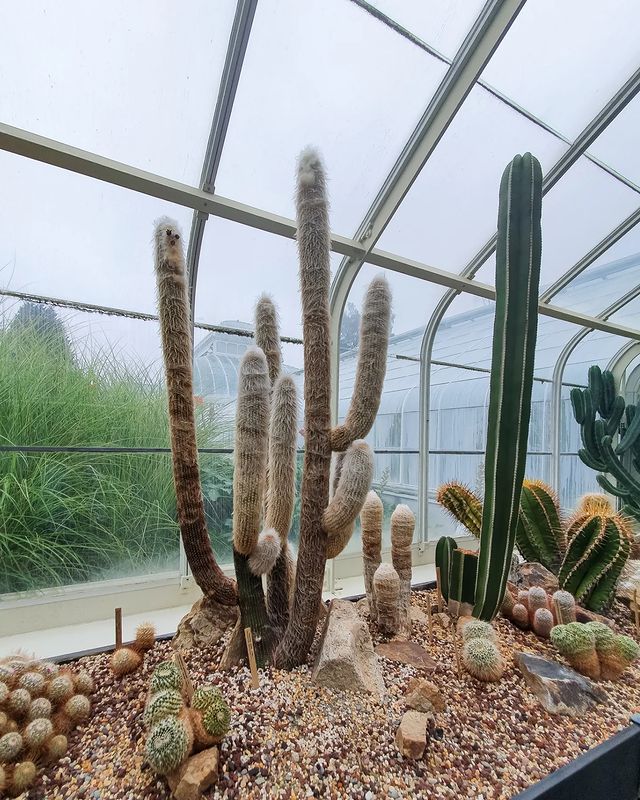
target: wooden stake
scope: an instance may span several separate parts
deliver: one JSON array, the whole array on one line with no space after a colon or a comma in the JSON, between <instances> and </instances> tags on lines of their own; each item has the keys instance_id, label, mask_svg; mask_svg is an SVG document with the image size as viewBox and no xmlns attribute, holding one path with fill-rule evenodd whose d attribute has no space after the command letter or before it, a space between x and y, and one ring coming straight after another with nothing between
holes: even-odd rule
<instances>
[{"instance_id":1,"label":"wooden stake","mask_svg":"<svg viewBox=\"0 0 640 800\"><path fill-rule=\"evenodd\" d=\"M634 611L635 619L636 635L640 635L640 610L638 604L638 590L637 587L634 591Z\"/></svg>"},{"instance_id":2,"label":"wooden stake","mask_svg":"<svg viewBox=\"0 0 640 800\"><path fill-rule=\"evenodd\" d=\"M443 601L441 589L441 582L440 567L436 567L437 596L438 600L438 610L441 614L443 610Z\"/></svg>"},{"instance_id":3,"label":"wooden stake","mask_svg":"<svg viewBox=\"0 0 640 800\"><path fill-rule=\"evenodd\" d=\"M123 639L122 634L122 608L115 608L115 645L116 649L121 648Z\"/></svg>"},{"instance_id":4,"label":"wooden stake","mask_svg":"<svg viewBox=\"0 0 640 800\"><path fill-rule=\"evenodd\" d=\"M253 688L259 688L259 679L253 641L252 631L250 627L246 627L244 630L245 638L247 646L247 650L249 661L252 677L252 684Z\"/></svg>"},{"instance_id":5,"label":"wooden stake","mask_svg":"<svg viewBox=\"0 0 640 800\"><path fill-rule=\"evenodd\" d=\"M178 650L174 654L173 658L174 662L178 667L182 673L186 697L187 701L190 703L194 693L194 689L192 680L182 653Z\"/></svg>"},{"instance_id":6,"label":"wooden stake","mask_svg":"<svg viewBox=\"0 0 640 800\"><path fill-rule=\"evenodd\" d=\"M428 596L427 601L428 628L429 630L429 643L432 644L432 621L431 600Z\"/></svg>"},{"instance_id":7,"label":"wooden stake","mask_svg":"<svg viewBox=\"0 0 640 800\"><path fill-rule=\"evenodd\" d=\"M461 666L459 649L458 644L458 624L457 626L458 619L456 618L453 625L453 636L454 652L456 663L457 673L459 677L461 674Z\"/></svg>"}]
</instances>

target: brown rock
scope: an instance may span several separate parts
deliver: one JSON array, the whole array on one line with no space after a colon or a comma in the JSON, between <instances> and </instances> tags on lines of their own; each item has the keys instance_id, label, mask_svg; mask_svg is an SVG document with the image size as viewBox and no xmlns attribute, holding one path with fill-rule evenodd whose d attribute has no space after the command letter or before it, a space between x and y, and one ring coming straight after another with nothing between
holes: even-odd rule
<instances>
[{"instance_id":1,"label":"brown rock","mask_svg":"<svg viewBox=\"0 0 640 800\"><path fill-rule=\"evenodd\" d=\"M437 624L446 629L450 627L451 623L451 619L448 614L443 612L441 613L437 613L433 615L433 621Z\"/></svg>"},{"instance_id":2,"label":"brown rock","mask_svg":"<svg viewBox=\"0 0 640 800\"><path fill-rule=\"evenodd\" d=\"M424 648L417 644L412 642L397 640L391 640L391 641L379 644L374 650L377 654L392 661L408 664L415 667L433 673L438 663L432 658Z\"/></svg>"},{"instance_id":3,"label":"brown rock","mask_svg":"<svg viewBox=\"0 0 640 800\"><path fill-rule=\"evenodd\" d=\"M175 800L199 800L204 792L216 782L218 775L219 752L217 747L212 747L191 757L182 765L178 771L167 776L167 780Z\"/></svg>"},{"instance_id":4,"label":"brown rock","mask_svg":"<svg viewBox=\"0 0 640 800\"><path fill-rule=\"evenodd\" d=\"M365 615L369 615L369 602L367 597L363 597L356 602L356 607L359 613Z\"/></svg>"},{"instance_id":5,"label":"brown rock","mask_svg":"<svg viewBox=\"0 0 640 800\"><path fill-rule=\"evenodd\" d=\"M428 616L423 610L415 606L410 608L410 619L412 623L416 623L428 625Z\"/></svg>"},{"instance_id":6,"label":"brown rock","mask_svg":"<svg viewBox=\"0 0 640 800\"><path fill-rule=\"evenodd\" d=\"M374 652L371 637L367 626L358 614L355 603L345 600L333 599L330 605L318 652L311 676L315 683L329 688L381 695L385 690L382 674L377 656Z\"/></svg>"},{"instance_id":7,"label":"brown rock","mask_svg":"<svg viewBox=\"0 0 640 800\"><path fill-rule=\"evenodd\" d=\"M432 715L412 710L406 712L403 716L396 734L396 744L401 754L407 758L418 759L422 757L427 743L427 729Z\"/></svg>"},{"instance_id":8,"label":"brown rock","mask_svg":"<svg viewBox=\"0 0 640 800\"><path fill-rule=\"evenodd\" d=\"M180 622L173 641L176 648L185 650L214 644L223 636L225 632L235 624L239 616L238 606L227 606L219 604L208 598L203 597L195 603L191 610Z\"/></svg>"},{"instance_id":9,"label":"brown rock","mask_svg":"<svg viewBox=\"0 0 640 800\"><path fill-rule=\"evenodd\" d=\"M603 703L607 698L606 693L595 685L587 678L568 667L552 660L529 653L517 652L514 656L514 661L522 673L525 681L545 709L550 713L567 715L576 717L584 715L597 703Z\"/></svg>"},{"instance_id":10,"label":"brown rock","mask_svg":"<svg viewBox=\"0 0 640 800\"><path fill-rule=\"evenodd\" d=\"M243 627L239 618L234 627L230 638L221 658L218 669L224 671L241 664L247 659L246 641Z\"/></svg>"},{"instance_id":11,"label":"brown rock","mask_svg":"<svg viewBox=\"0 0 640 800\"><path fill-rule=\"evenodd\" d=\"M411 680L408 685L405 694L405 703L410 707L421 712L443 712L446 708L446 703L438 687L434 684L424 678L416 677Z\"/></svg>"},{"instance_id":12,"label":"brown rock","mask_svg":"<svg viewBox=\"0 0 640 800\"><path fill-rule=\"evenodd\" d=\"M517 585L518 589L527 589L533 586L542 586L548 594L553 594L559 587L557 576L547 569L541 564L537 562L524 562L517 567Z\"/></svg>"}]
</instances>

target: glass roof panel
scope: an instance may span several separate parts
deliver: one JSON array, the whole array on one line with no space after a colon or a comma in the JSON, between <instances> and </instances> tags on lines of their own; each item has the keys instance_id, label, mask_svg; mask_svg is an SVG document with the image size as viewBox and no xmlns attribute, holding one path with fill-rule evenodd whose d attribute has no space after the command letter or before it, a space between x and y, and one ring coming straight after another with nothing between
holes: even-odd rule
<instances>
[{"instance_id":1,"label":"glass roof panel","mask_svg":"<svg viewBox=\"0 0 640 800\"><path fill-rule=\"evenodd\" d=\"M629 327L635 328L639 328L640 310L640 297L636 297L628 302L620 309L609 317L610 321Z\"/></svg>"},{"instance_id":2,"label":"glass roof panel","mask_svg":"<svg viewBox=\"0 0 640 800\"><path fill-rule=\"evenodd\" d=\"M352 3L341 0L312 0L302 3L291 0L258 5L216 183L216 191L225 196L290 217L294 215L293 182L296 155L308 144L315 144L323 154L329 179L332 229L351 236L363 218L448 67Z\"/></svg>"},{"instance_id":3,"label":"glass roof panel","mask_svg":"<svg viewBox=\"0 0 640 800\"><path fill-rule=\"evenodd\" d=\"M640 26L640 4L633 0L612 0L606 4L599 0L536 0L525 5L483 72L482 78L567 137L573 138L584 128L638 67L637 32Z\"/></svg>"},{"instance_id":4,"label":"glass roof panel","mask_svg":"<svg viewBox=\"0 0 640 800\"><path fill-rule=\"evenodd\" d=\"M372 5L428 44L448 57L453 58L483 6L483 0L467 0L463 3L453 0L432 0L428 3L408 3L404 0L373 0Z\"/></svg>"},{"instance_id":5,"label":"glass roof panel","mask_svg":"<svg viewBox=\"0 0 640 800\"><path fill-rule=\"evenodd\" d=\"M189 209L11 154L0 152L0 161L4 190L0 195L0 213L6 232L0 243L0 287L7 289L147 313L156 313L155 284L152 243L155 219L164 215L174 217L187 237L192 215Z\"/></svg>"},{"instance_id":6,"label":"glass roof panel","mask_svg":"<svg viewBox=\"0 0 640 800\"><path fill-rule=\"evenodd\" d=\"M12 4L11 13L3 15L3 46L0 52L0 72L4 84L0 111L1 121L192 185L198 185L235 9L234 0L193 0L181 14L170 0L114 0L108 3L88 3L78 0L59 3L38 1Z\"/></svg>"},{"instance_id":7,"label":"glass roof panel","mask_svg":"<svg viewBox=\"0 0 640 800\"><path fill-rule=\"evenodd\" d=\"M565 151L566 144L526 119L481 87L475 86L467 98L380 239L380 248L446 269L459 272L493 233L496 225L499 186L502 172L515 153L530 150L538 156L544 169L548 169Z\"/></svg>"},{"instance_id":8,"label":"glass roof panel","mask_svg":"<svg viewBox=\"0 0 640 800\"><path fill-rule=\"evenodd\" d=\"M543 198L542 234L543 240L541 275L541 288L548 286L568 270L638 206L639 195L587 159L582 157L552 189ZM477 273L477 280L493 285L495 281L495 267L487 262Z\"/></svg>"},{"instance_id":9,"label":"glass roof panel","mask_svg":"<svg viewBox=\"0 0 640 800\"><path fill-rule=\"evenodd\" d=\"M597 364L603 369L607 366L615 354L625 345L629 343L629 338L594 330L586 336L575 348L570 356L562 377L564 383L586 384L588 370L591 365Z\"/></svg>"},{"instance_id":10,"label":"glass roof panel","mask_svg":"<svg viewBox=\"0 0 640 800\"><path fill-rule=\"evenodd\" d=\"M551 299L551 303L593 316L598 315L640 282L640 224L636 226L605 252L566 287Z\"/></svg>"},{"instance_id":11,"label":"glass roof panel","mask_svg":"<svg viewBox=\"0 0 640 800\"><path fill-rule=\"evenodd\" d=\"M602 133L589 149L590 153L599 158L629 179L640 185L640 150L637 145L637 133L640 128L640 96L637 95L606 129Z\"/></svg>"}]
</instances>

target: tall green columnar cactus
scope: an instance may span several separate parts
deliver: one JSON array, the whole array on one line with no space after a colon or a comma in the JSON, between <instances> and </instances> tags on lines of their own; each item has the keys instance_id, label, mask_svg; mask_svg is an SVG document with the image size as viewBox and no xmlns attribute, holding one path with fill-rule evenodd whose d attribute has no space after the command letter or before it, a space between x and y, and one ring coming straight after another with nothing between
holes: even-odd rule
<instances>
[{"instance_id":1,"label":"tall green columnar cactus","mask_svg":"<svg viewBox=\"0 0 640 800\"><path fill-rule=\"evenodd\" d=\"M474 605L476 580L477 580L478 557L476 553L456 548L451 555L451 564L449 577L448 598L449 611L455 615L461 614L468 615Z\"/></svg>"},{"instance_id":2,"label":"tall green columnar cactus","mask_svg":"<svg viewBox=\"0 0 640 800\"><path fill-rule=\"evenodd\" d=\"M580 459L590 468L598 471L597 481L605 491L621 499L623 504L622 511L640 521L640 414L636 413L636 406L632 404L626 405L623 397L616 394L613 374L594 365L588 371L588 389L572 388L570 396L574 417L580 426L583 447L578 452ZM616 447L613 446L613 437L622 434Z\"/></svg>"},{"instance_id":3,"label":"tall green columnar cactus","mask_svg":"<svg viewBox=\"0 0 640 800\"><path fill-rule=\"evenodd\" d=\"M209 538L200 483L196 437L192 368L191 314L188 299L182 241L176 223L166 218L157 221L155 233L155 266L159 317L166 376L174 480L176 492L178 521L185 552L195 580L205 596L223 605L235 605L237 601L236 587L233 581L226 577L216 562Z\"/></svg>"},{"instance_id":4,"label":"tall green columnar cactus","mask_svg":"<svg viewBox=\"0 0 640 800\"><path fill-rule=\"evenodd\" d=\"M538 314L538 298L541 250L541 224L542 175L539 163L529 152L514 159L504 172L500 188L496 258L496 299L485 472L485 486L474 614L479 619L491 620L499 610L505 590L514 547L520 497L525 468Z\"/></svg>"},{"instance_id":5,"label":"tall green columnar cactus","mask_svg":"<svg viewBox=\"0 0 640 800\"><path fill-rule=\"evenodd\" d=\"M566 537L561 521L558 500L552 489L540 480L524 480L520 501L520 512L516 532L516 546L526 560L540 563L556 574L566 550Z\"/></svg>"},{"instance_id":6,"label":"tall green columnar cactus","mask_svg":"<svg viewBox=\"0 0 640 800\"><path fill-rule=\"evenodd\" d=\"M440 572L440 589L444 600L448 602L449 596L450 574L453 553L457 548L456 540L451 537L441 537L436 544L435 563Z\"/></svg>"},{"instance_id":7,"label":"tall green columnar cactus","mask_svg":"<svg viewBox=\"0 0 640 800\"><path fill-rule=\"evenodd\" d=\"M436 498L437 502L441 504L449 514L461 524L475 537L479 539L482 520L482 501L474 492L462 483L452 481L441 486L438 490Z\"/></svg>"},{"instance_id":8,"label":"tall green columnar cactus","mask_svg":"<svg viewBox=\"0 0 640 800\"><path fill-rule=\"evenodd\" d=\"M294 667L304 662L314 638L320 607L325 566L328 553L335 557L346 544L355 520L362 507L368 491L373 467L372 455L360 439L368 434L378 409L385 371L390 315L390 291L384 278L375 278L367 292L361 321L359 358L351 406L343 424L332 430L330 416L330 336L329 321L330 241L324 169L317 153L310 149L302 153L298 164L297 210L304 351L304 426L305 446L301 492L300 539L293 601L287 627L274 655L275 665L281 667ZM329 501L329 483L332 451L346 451L333 497Z\"/></svg>"}]
</instances>

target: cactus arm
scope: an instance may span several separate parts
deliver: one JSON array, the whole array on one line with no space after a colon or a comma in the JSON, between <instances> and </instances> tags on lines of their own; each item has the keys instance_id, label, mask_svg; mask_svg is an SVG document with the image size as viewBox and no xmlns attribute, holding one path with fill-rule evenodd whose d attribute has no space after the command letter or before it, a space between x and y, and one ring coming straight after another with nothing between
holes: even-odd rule
<instances>
[{"instance_id":1,"label":"cactus arm","mask_svg":"<svg viewBox=\"0 0 640 800\"><path fill-rule=\"evenodd\" d=\"M482 501L474 492L464 485L458 482L450 482L441 486L438 490L436 498L437 502L443 506L447 512L477 538L479 538L482 518Z\"/></svg>"},{"instance_id":2,"label":"cactus arm","mask_svg":"<svg viewBox=\"0 0 640 800\"><path fill-rule=\"evenodd\" d=\"M436 544L435 563L440 570L440 590L445 601L449 600L449 594L452 554L457 548L457 542L451 537L441 537Z\"/></svg>"},{"instance_id":3,"label":"cactus arm","mask_svg":"<svg viewBox=\"0 0 640 800\"><path fill-rule=\"evenodd\" d=\"M379 406L386 369L386 364L391 312L391 293L386 279L380 275L372 281L366 293L363 308L359 340L359 354L351 402L344 423L331 430L331 446L334 451L344 451L354 440L365 438L373 425Z\"/></svg>"},{"instance_id":4,"label":"cactus arm","mask_svg":"<svg viewBox=\"0 0 640 800\"><path fill-rule=\"evenodd\" d=\"M597 471L601 471L606 469L606 464L602 461L593 457L591 453L584 448L580 448L578 451L578 456L581 461L588 467Z\"/></svg>"},{"instance_id":5,"label":"cactus arm","mask_svg":"<svg viewBox=\"0 0 640 800\"><path fill-rule=\"evenodd\" d=\"M281 368L281 346L278 328L278 320L277 311L272 299L264 293L259 299L256 305L255 318L255 343L263 352L267 360L270 384L274 386L280 374Z\"/></svg>"},{"instance_id":6,"label":"cactus arm","mask_svg":"<svg viewBox=\"0 0 640 800\"><path fill-rule=\"evenodd\" d=\"M478 559L477 554L464 551L456 548L452 553L451 560L451 570L449 588L449 601L473 605L475 596L475 589L477 573Z\"/></svg>"},{"instance_id":7,"label":"cactus arm","mask_svg":"<svg viewBox=\"0 0 640 800\"><path fill-rule=\"evenodd\" d=\"M606 493L622 498L631 497L630 493L622 487L614 484L604 475L599 474L595 477L597 482Z\"/></svg>"},{"instance_id":8,"label":"cactus arm","mask_svg":"<svg viewBox=\"0 0 640 800\"><path fill-rule=\"evenodd\" d=\"M640 494L640 483L621 463L617 457L612 447L610 436L603 436L601 443L601 447L608 472L612 474L614 478L635 494Z\"/></svg>"},{"instance_id":9,"label":"cactus arm","mask_svg":"<svg viewBox=\"0 0 640 800\"><path fill-rule=\"evenodd\" d=\"M588 369L588 388L592 399L594 411L602 409L604 398L604 391L602 375L600 367L595 364Z\"/></svg>"},{"instance_id":10,"label":"cactus arm","mask_svg":"<svg viewBox=\"0 0 640 800\"><path fill-rule=\"evenodd\" d=\"M157 286L159 319L166 376L174 483L176 492L178 522L186 556L196 582L205 595L224 605L235 605L238 600L234 582L224 575L216 561L208 534L200 481L193 396L191 317L185 275L185 264L182 246L176 223L162 218L157 224L155 234L155 267Z\"/></svg>"},{"instance_id":11,"label":"cactus arm","mask_svg":"<svg viewBox=\"0 0 640 800\"><path fill-rule=\"evenodd\" d=\"M616 394L615 383L613 373L610 371L606 370L602 372L603 394L603 399L599 409L602 417L608 420L615 413Z\"/></svg>"},{"instance_id":12,"label":"cactus arm","mask_svg":"<svg viewBox=\"0 0 640 800\"><path fill-rule=\"evenodd\" d=\"M488 427L489 433L485 466L485 490L477 574L474 616L489 621L498 612L504 595L514 547L520 496L525 468L537 326L537 314L541 250L541 226L542 175L539 162L529 154L516 157L506 169L500 187L496 260L496 299Z\"/></svg>"},{"instance_id":13,"label":"cactus arm","mask_svg":"<svg viewBox=\"0 0 640 800\"><path fill-rule=\"evenodd\" d=\"M621 455L631 448L636 442L640 434L640 414L635 414L616 448L615 453Z\"/></svg>"},{"instance_id":14,"label":"cactus arm","mask_svg":"<svg viewBox=\"0 0 640 800\"><path fill-rule=\"evenodd\" d=\"M550 488L539 483L525 481L520 500L520 514L516 536L516 543L526 559L537 561L553 571L559 566L566 544L560 519L557 501ZM520 546L525 545L526 555ZM536 557L531 558L532 552Z\"/></svg>"},{"instance_id":15,"label":"cactus arm","mask_svg":"<svg viewBox=\"0 0 640 800\"><path fill-rule=\"evenodd\" d=\"M614 436L618 431L625 409L625 399L621 396L616 396L611 407L611 412L606 422L606 433L611 436Z\"/></svg>"},{"instance_id":16,"label":"cactus arm","mask_svg":"<svg viewBox=\"0 0 640 800\"><path fill-rule=\"evenodd\" d=\"M383 516L383 503L374 491L370 491L367 495L360 514L362 542L363 568L366 594L369 604L369 616L374 623L377 618L375 599L373 592L373 577L381 561L381 551Z\"/></svg>"},{"instance_id":17,"label":"cactus arm","mask_svg":"<svg viewBox=\"0 0 640 800\"><path fill-rule=\"evenodd\" d=\"M583 394L580 388L575 387L571 389L570 396L571 405L574 417L580 426L584 423L586 416L586 412Z\"/></svg>"},{"instance_id":18,"label":"cactus arm","mask_svg":"<svg viewBox=\"0 0 640 800\"><path fill-rule=\"evenodd\" d=\"M346 452L335 493L323 515L323 528L327 535L327 558L335 558L347 545L353 530L353 525L362 508L371 484L373 473L373 455L367 443L360 440L351 444Z\"/></svg>"}]
</instances>

